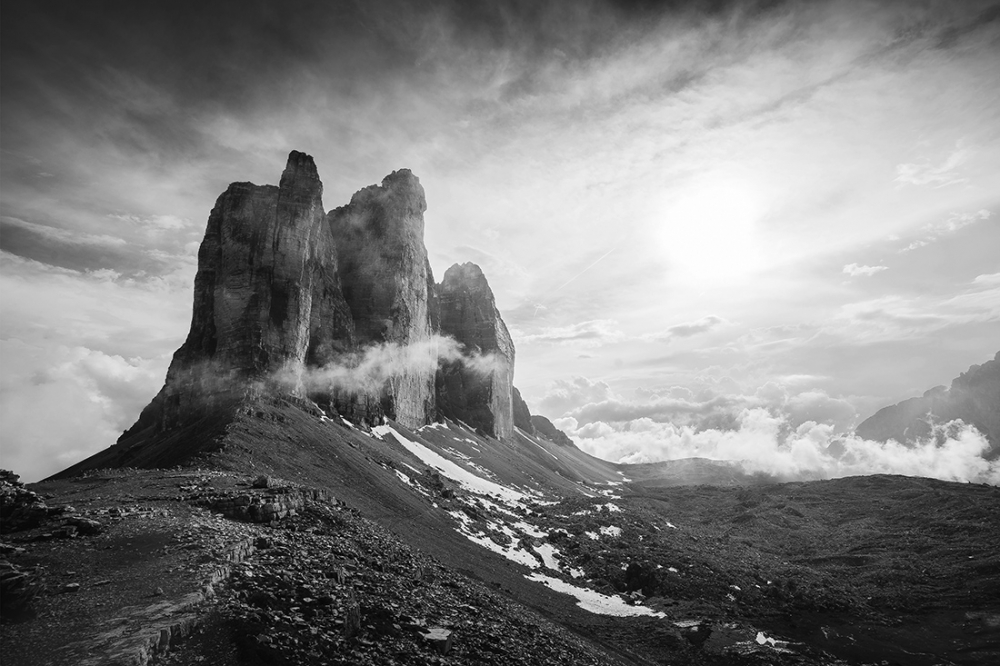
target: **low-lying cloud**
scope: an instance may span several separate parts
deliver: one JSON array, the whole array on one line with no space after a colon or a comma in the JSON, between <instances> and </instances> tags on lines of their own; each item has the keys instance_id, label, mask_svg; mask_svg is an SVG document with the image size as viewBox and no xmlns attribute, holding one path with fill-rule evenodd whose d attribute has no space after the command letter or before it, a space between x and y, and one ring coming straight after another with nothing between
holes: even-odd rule
<instances>
[{"instance_id":1,"label":"low-lying cloud","mask_svg":"<svg viewBox=\"0 0 1000 666\"><path fill-rule=\"evenodd\" d=\"M583 450L598 457L623 463L643 463L695 457L740 461L748 472L769 474L784 480L813 480L872 474L896 474L1000 485L1000 463L984 459L982 455L990 447L987 439L975 429L958 421L937 425L928 439L911 444L865 440L853 435L838 435L834 425L807 421L793 428L788 416L762 408L743 409L738 416L736 429L703 429L658 422L645 418L619 423L592 422L581 426L571 417L556 420L556 425L565 430Z\"/></svg>"},{"instance_id":2,"label":"low-lying cloud","mask_svg":"<svg viewBox=\"0 0 1000 666\"><path fill-rule=\"evenodd\" d=\"M460 363L466 368L480 374L488 374L499 367L500 359L494 354L484 354L476 350L468 350L453 338L434 334L428 338L407 344L387 343L370 346L358 351L344 354L332 362L318 368L305 368L300 365L289 365L277 373L274 379L280 383L304 388L309 391L337 391L357 395L377 395L382 392L391 378L407 374L433 374L439 365L447 363Z\"/></svg>"}]
</instances>

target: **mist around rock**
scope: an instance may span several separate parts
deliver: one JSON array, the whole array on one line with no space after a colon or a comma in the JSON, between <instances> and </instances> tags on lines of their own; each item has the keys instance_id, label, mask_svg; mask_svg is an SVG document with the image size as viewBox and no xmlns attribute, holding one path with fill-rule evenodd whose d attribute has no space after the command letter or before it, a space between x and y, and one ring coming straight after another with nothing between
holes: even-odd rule
<instances>
[{"instance_id":1,"label":"mist around rock","mask_svg":"<svg viewBox=\"0 0 1000 666\"><path fill-rule=\"evenodd\" d=\"M656 422L646 417L612 426L602 422L579 426L571 416L554 422L570 435L581 449L595 456L623 463L643 463L696 457L739 461L747 471L765 473L786 481L830 479L856 475L887 474L928 477L944 480L1000 485L1000 462L982 457L991 448L988 439L972 426L958 420L934 424L929 437L910 443L882 442L837 433L833 425L808 421L793 428L787 415L761 408L743 409L737 417L739 427L731 430L707 429Z\"/></svg>"},{"instance_id":2,"label":"mist around rock","mask_svg":"<svg viewBox=\"0 0 1000 666\"><path fill-rule=\"evenodd\" d=\"M405 374L433 374L443 363L459 363L465 369L479 375L488 375L498 369L502 362L495 354L469 350L452 337L435 334L425 339L407 344L392 342L370 345L361 350L342 354L321 367L307 367L295 363L287 364L270 378L286 388L301 388L308 392L333 390L357 396L378 396L392 378Z\"/></svg>"}]
</instances>

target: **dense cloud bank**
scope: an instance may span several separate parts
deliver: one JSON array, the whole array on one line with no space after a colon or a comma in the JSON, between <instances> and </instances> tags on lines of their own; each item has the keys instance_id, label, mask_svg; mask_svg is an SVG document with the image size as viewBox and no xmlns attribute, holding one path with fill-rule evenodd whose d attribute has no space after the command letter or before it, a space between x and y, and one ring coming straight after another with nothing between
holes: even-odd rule
<instances>
[{"instance_id":1,"label":"dense cloud bank","mask_svg":"<svg viewBox=\"0 0 1000 666\"><path fill-rule=\"evenodd\" d=\"M785 383L769 381L751 391L730 380L697 390L676 386L653 391L640 389L629 395L618 393L606 382L577 377L552 383L547 394L538 401L554 423L572 437L580 448L600 458L623 463L643 463L692 457L742 461L748 471L766 473L787 480L827 479L845 476L882 473L932 477L946 480L980 482L1000 485L1000 464L982 458L990 446L986 436L961 421L935 424L928 438L914 443L878 442L855 436L852 432L858 421L858 411L847 396L832 396L810 384L807 377L792 377Z\"/></svg>"},{"instance_id":2,"label":"dense cloud bank","mask_svg":"<svg viewBox=\"0 0 1000 666\"><path fill-rule=\"evenodd\" d=\"M556 420L556 424L570 434L581 449L599 457L624 463L639 463L695 457L741 461L749 472L763 472L787 480L808 480L881 473L896 474L1000 485L1000 464L986 460L981 456L989 447L987 439L973 428L959 421L935 426L933 437L910 446L891 441L884 443L838 434L833 425L807 421L793 428L788 416L762 408L743 409L738 415L736 429L703 429L656 422L646 417L612 424L599 421L580 425L572 416Z\"/></svg>"}]
</instances>

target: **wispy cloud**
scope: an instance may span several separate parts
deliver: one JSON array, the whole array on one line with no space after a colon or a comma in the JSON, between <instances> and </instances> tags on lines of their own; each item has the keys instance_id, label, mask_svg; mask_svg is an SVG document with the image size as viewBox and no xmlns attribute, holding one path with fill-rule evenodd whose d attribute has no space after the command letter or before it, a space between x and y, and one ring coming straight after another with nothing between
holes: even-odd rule
<instances>
[{"instance_id":1,"label":"wispy cloud","mask_svg":"<svg viewBox=\"0 0 1000 666\"><path fill-rule=\"evenodd\" d=\"M945 222L928 224L921 229L922 237L914 240L898 251L902 254L931 244L943 238L956 233L962 229L978 222L989 219L992 211L985 209L981 209L975 212L953 213Z\"/></svg>"},{"instance_id":2,"label":"wispy cloud","mask_svg":"<svg viewBox=\"0 0 1000 666\"><path fill-rule=\"evenodd\" d=\"M888 267L881 265L872 266L866 265L860 265L856 263L852 263L844 266L842 272L853 277L860 276L870 276L883 271L888 270Z\"/></svg>"},{"instance_id":3,"label":"wispy cloud","mask_svg":"<svg viewBox=\"0 0 1000 666\"><path fill-rule=\"evenodd\" d=\"M552 344L557 343L575 343L589 346L605 344L624 339L624 335L620 330L616 321L612 320L591 320L569 325L543 328L533 333L526 333L516 330L511 330L512 337L516 343L525 345L540 343Z\"/></svg>"},{"instance_id":4,"label":"wispy cloud","mask_svg":"<svg viewBox=\"0 0 1000 666\"><path fill-rule=\"evenodd\" d=\"M905 163L896 165L896 182L914 185L932 185L936 187L943 187L968 182L969 179L960 175L959 169L971 156L973 152L970 148L958 147L951 153L940 164L934 165L927 158L915 163Z\"/></svg>"},{"instance_id":5,"label":"wispy cloud","mask_svg":"<svg viewBox=\"0 0 1000 666\"><path fill-rule=\"evenodd\" d=\"M714 315L709 315L694 321L687 322L670 326L662 332L644 335L640 339L667 341L678 338L686 338L709 332L722 326L728 323L724 318Z\"/></svg>"}]
</instances>

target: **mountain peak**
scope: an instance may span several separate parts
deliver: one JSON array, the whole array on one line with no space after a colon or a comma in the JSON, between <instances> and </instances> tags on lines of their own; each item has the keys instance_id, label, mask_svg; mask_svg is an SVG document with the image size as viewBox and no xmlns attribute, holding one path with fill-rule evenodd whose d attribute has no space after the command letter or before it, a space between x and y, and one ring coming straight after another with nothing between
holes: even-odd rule
<instances>
[{"instance_id":1,"label":"mountain peak","mask_svg":"<svg viewBox=\"0 0 1000 666\"><path fill-rule=\"evenodd\" d=\"M417 176L402 168L354 194L349 204L324 213L322 201L323 186L312 155L291 150L278 186L234 183L216 200L199 253L191 328L187 340L175 354L162 389L115 446L66 471L70 474L99 466L173 466L211 449L236 415L262 399L308 400L332 416L342 416L357 424L380 425L387 417L408 428L419 428L440 416L463 420L487 435L503 439L513 436L512 393L514 346L481 268L471 263L451 267L440 285L434 283L423 238L426 196Z\"/></svg>"}]
</instances>

